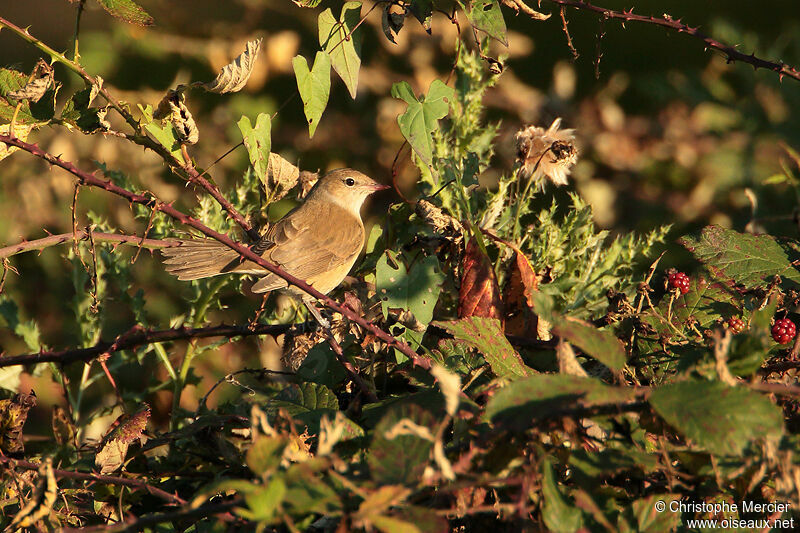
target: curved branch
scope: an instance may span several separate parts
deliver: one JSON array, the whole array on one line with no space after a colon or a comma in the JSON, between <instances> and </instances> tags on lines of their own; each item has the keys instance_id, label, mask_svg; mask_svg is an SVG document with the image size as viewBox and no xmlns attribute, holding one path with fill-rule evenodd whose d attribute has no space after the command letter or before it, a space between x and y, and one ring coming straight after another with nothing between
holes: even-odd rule
<instances>
[{"instance_id":1,"label":"curved branch","mask_svg":"<svg viewBox=\"0 0 800 533\"><path fill-rule=\"evenodd\" d=\"M692 27L666 14L661 17L656 17L633 14L633 9L626 11L618 11L594 5L582 0L546 0L563 7L569 7L577 10L590 11L601 15L606 19L615 19L623 22L636 22L657 25L681 33L685 33L702 41L706 48L714 49L724 54L728 62L738 61L749 64L756 69L760 68L772 71L778 74L781 81L785 75L800 82L800 71L782 62L775 62L762 59L752 54L746 54L727 44L721 42L710 37L696 27ZM515 0L515 3L521 3L521 0Z\"/></svg>"},{"instance_id":2,"label":"curved branch","mask_svg":"<svg viewBox=\"0 0 800 533\"><path fill-rule=\"evenodd\" d=\"M60 479L71 479L94 482L104 484L128 486L138 489L144 490L152 495L174 504L185 505L187 501L175 495L153 486L141 480L121 477L54 469L53 472L56 477ZM7 465L12 468L16 467L28 470L38 470L42 465L22 460L14 459L6 456L0 455L0 464Z\"/></svg>"},{"instance_id":3,"label":"curved branch","mask_svg":"<svg viewBox=\"0 0 800 533\"><path fill-rule=\"evenodd\" d=\"M321 293L302 280L286 272L277 266L267 261L248 247L234 241L226 235L213 230L201 222L176 209L172 205L160 202L152 197L129 191L109 181L77 168L73 163L66 161L43 150L37 146L8 135L0 135L0 142L26 151L40 158L73 174L81 184L100 188L124 198L130 202L140 204L162 212L186 225L223 244L240 254L242 258L250 261L275 274L318 300L331 309L343 315L372 333L389 346L397 349L411 360L413 364L429 370L431 364L430 360L417 354L409 345L369 322L347 307L341 305L331 298Z\"/></svg>"},{"instance_id":4,"label":"curved branch","mask_svg":"<svg viewBox=\"0 0 800 533\"><path fill-rule=\"evenodd\" d=\"M79 229L76 233L64 233L30 241L24 241L17 244L0 248L0 259L10 257L22 253L35 250L41 250L68 242L72 243L74 239L81 240L88 239L88 232ZM132 245L150 249L160 249L177 245L178 241L169 239L144 239L135 235L114 234L98 232L91 232L92 238L95 242L105 242Z\"/></svg>"},{"instance_id":5,"label":"curved branch","mask_svg":"<svg viewBox=\"0 0 800 533\"><path fill-rule=\"evenodd\" d=\"M113 342L101 341L90 347L64 350L60 351L44 351L36 353L12 356L0 357L0 368L11 366L33 364L47 362L58 363L62 365L80 361L87 362L101 355L138 347L147 344L168 342L178 340L213 337L242 337L256 335L278 335L286 332L293 326L289 325L267 325L261 324L253 327L245 326L223 325L201 328L188 328L184 327L164 330L146 330L138 326L132 327L129 331L118 336Z\"/></svg>"}]
</instances>

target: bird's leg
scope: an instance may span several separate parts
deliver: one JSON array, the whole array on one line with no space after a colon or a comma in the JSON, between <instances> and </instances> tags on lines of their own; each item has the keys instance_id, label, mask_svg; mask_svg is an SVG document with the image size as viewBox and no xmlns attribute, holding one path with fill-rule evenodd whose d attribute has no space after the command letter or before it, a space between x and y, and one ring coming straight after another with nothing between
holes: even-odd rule
<instances>
[{"instance_id":1,"label":"bird's leg","mask_svg":"<svg viewBox=\"0 0 800 533\"><path fill-rule=\"evenodd\" d=\"M317 308L314 303L308 300L303 300L303 302L313 316L324 330L329 330L331 326L330 321L322 316L320 312Z\"/></svg>"}]
</instances>

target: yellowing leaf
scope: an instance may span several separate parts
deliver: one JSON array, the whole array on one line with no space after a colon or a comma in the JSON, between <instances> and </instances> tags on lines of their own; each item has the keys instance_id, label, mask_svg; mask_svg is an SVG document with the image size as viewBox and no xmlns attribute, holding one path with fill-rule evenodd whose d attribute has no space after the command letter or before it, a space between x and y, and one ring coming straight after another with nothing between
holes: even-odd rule
<instances>
[{"instance_id":1,"label":"yellowing leaf","mask_svg":"<svg viewBox=\"0 0 800 533\"><path fill-rule=\"evenodd\" d=\"M144 26L152 25L154 21L152 17L142 8L137 4L131 0L97 0L100 4L108 13L129 23Z\"/></svg>"}]
</instances>

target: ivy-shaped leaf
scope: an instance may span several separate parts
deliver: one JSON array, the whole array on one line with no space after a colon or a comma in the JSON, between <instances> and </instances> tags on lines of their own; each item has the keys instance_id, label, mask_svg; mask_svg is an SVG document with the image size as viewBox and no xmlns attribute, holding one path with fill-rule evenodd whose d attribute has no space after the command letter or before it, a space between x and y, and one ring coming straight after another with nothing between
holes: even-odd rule
<instances>
[{"instance_id":1,"label":"ivy-shaped leaf","mask_svg":"<svg viewBox=\"0 0 800 533\"><path fill-rule=\"evenodd\" d=\"M454 97L455 91L439 80L434 80L431 84L428 93L422 100L418 100L407 81L393 84L391 92L392 96L404 100L408 105L406 111L398 117L398 123L403 135L420 158L426 165L431 165L433 154L433 143L432 134L434 130L438 128L438 120L448 115L450 100Z\"/></svg>"},{"instance_id":2,"label":"ivy-shaped leaf","mask_svg":"<svg viewBox=\"0 0 800 533\"><path fill-rule=\"evenodd\" d=\"M113 16L117 17L129 23L144 26L148 26L153 24L154 20L143 8L131 0L98 0L103 9Z\"/></svg>"},{"instance_id":3,"label":"ivy-shaped leaf","mask_svg":"<svg viewBox=\"0 0 800 533\"><path fill-rule=\"evenodd\" d=\"M293 58L292 63L296 78L298 89L304 108L304 112L309 128L309 135L312 139L316 129L328 102L331 82L330 77L331 63L330 56L324 52L317 52L313 66L310 71L306 59L299 55Z\"/></svg>"},{"instance_id":4,"label":"ivy-shaped leaf","mask_svg":"<svg viewBox=\"0 0 800 533\"><path fill-rule=\"evenodd\" d=\"M361 61L361 32L355 29L361 19L361 2L347 2L342 8L340 19L337 23L329 7L320 14L318 19L319 41L320 45L329 56L334 69L344 82L354 100L357 94L358 78Z\"/></svg>"},{"instance_id":5,"label":"ivy-shaped leaf","mask_svg":"<svg viewBox=\"0 0 800 533\"><path fill-rule=\"evenodd\" d=\"M491 37L508 46L506 31L506 27L500 7L497 0L470 0L468 6L465 6L463 2L459 0L459 4L461 5L471 24L477 29L485 32Z\"/></svg>"},{"instance_id":6,"label":"ivy-shaped leaf","mask_svg":"<svg viewBox=\"0 0 800 533\"><path fill-rule=\"evenodd\" d=\"M736 231L712 225L703 229L700 238L684 237L679 241L704 264L714 276L724 279L730 279L749 288L761 284L764 280L778 275L800 284L800 271L793 266L785 248L771 236L743 234Z\"/></svg>"},{"instance_id":7,"label":"ivy-shaped leaf","mask_svg":"<svg viewBox=\"0 0 800 533\"><path fill-rule=\"evenodd\" d=\"M271 119L269 115L264 113L260 113L257 117L255 126L253 126L250 120L247 116L243 116L237 124L242 134L244 143L249 155L249 159L258 178L266 185L267 174L268 170L271 146Z\"/></svg>"}]
</instances>

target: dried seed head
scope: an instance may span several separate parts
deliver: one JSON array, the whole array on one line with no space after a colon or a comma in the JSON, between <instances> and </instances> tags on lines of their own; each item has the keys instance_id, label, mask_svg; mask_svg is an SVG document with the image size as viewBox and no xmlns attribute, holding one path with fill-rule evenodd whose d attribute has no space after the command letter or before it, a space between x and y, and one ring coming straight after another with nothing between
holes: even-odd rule
<instances>
[{"instance_id":1,"label":"dried seed head","mask_svg":"<svg viewBox=\"0 0 800 533\"><path fill-rule=\"evenodd\" d=\"M557 118L547 130L537 126L529 126L519 131L515 137L517 149L517 158L522 164L522 173L524 177L533 179L542 184L547 176L555 185L565 185L571 168L577 162L577 149L574 143L574 129L559 130L562 119Z\"/></svg>"}]
</instances>

